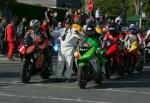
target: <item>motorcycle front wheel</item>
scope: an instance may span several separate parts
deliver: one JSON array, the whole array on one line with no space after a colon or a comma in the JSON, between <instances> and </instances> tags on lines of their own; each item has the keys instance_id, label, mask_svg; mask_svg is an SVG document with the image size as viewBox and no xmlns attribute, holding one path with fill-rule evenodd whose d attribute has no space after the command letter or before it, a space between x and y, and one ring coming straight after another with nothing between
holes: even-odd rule
<instances>
[{"instance_id":1,"label":"motorcycle front wheel","mask_svg":"<svg viewBox=\"0 0 150 103\"><path fill-rule=\"evenodd\" d=\"M31 71L32 67L31 63L30 63L26 61L25 61L22 67L20 75L22 83L23 82L24 83L28 83L31 78L31 73L32 75Z\"/></svg>"},{"instance_id":2,"label":"motorcycle front wheel","mask_svg":"<svg viewBox=\"0 0 150 103\"><path fill-rule=\"evenodd\" d=\"M77 75L78 85L81 89L85 89L85 88L87 84L87 72L85 66L79 66L78 72Z\"/></svg>"}]
</instances>

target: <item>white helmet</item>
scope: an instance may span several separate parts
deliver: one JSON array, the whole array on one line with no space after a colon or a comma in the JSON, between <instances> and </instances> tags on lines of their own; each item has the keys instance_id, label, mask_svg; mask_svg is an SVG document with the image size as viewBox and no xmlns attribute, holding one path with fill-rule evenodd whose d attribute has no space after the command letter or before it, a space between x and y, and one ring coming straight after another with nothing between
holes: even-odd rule
<instances>
[{"instance_id":1,"label":"white helmet","mask_svg":"<svg viewBox=\"0 0 150 103\"><path fill-rule=\"evenodd\" d=\"M40 25L40 21L37 19L33 19L34 20L31 20L29 25L31 26L29 27L39 27Z\"/></svg>"},{"instance_id":2,"label":"white helmet","mask_svg":"<svg viewBox=\"0 0 150 103\"><path fill-rule=\"evenodd\" d=\"M135 29L136 28L135 24L130 24L129 29Z\"/></svg>"},{"instance_id":3,"label":"white helmet","mask_svg":"<svg viewBox=\"0 0 150 103\"><path fill-rule=\"evenodd\" d=\"M119 15L115 20L115 23L120 24L122 23L122 19Z\"/></svg>"}]
</instances>

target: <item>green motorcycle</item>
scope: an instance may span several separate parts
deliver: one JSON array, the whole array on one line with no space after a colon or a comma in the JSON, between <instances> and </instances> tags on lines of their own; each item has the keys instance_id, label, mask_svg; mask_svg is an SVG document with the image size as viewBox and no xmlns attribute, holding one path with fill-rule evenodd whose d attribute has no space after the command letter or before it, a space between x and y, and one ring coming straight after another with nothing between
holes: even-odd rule
<instances>
[{"instance_id":1,"label":"green motorcycle","mask_svg":"<svg viewBox=\"0 0 150 103\"><path fill-rule=\"evenodd\" d=\"M103 80L103 75L102 66L106 60L103 56L104 50L102 50L99 48L101 44L100 43L98 39L94 37L89 37L85 39L78 48L76 52L74 53L75 59L76 64L78 69L77 77L78 85L81 89L84 89L86 86L88 81L92 80L94 79L96 83L101 84Z\"/></svg>"}]
</instances>

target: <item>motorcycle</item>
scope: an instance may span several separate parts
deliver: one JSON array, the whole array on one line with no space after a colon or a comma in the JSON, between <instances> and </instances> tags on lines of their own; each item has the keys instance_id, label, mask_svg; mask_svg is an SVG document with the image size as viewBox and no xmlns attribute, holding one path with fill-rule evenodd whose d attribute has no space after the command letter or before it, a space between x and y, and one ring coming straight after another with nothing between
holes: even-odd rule
<instances>
[{"instance_id":1,"label":"motorcycle","mask_svg":"<svg viewBox=\"0 0 150 103\"><path fill-rule=\"evenodd\" d=\"M77 76L78 86L82 89L84 89L86 86L88 82L89 81L93 79L95 80L95 82L99 84L102 83L103 79L103 75L102 66L103 62L105 62L105 58L103 58L103 55L104 51L99 48L99 49L96 48L100 46L98 44L99 40L98 42L95 38L86 38L86 40L79 46L77 50L74 54L75 58L75 62L77 66L78 70L77 72Z\"/></svg>"},{"instance_id":2,"label":"motorcycle","mask_svg":"<svg viewBox=\"0 0 150 103\"><path fill-rule=\"evenodd\" d=\"M144 63L144 58L141 52L140 51L139 47L140 49L140 47L136 39L136 36L134 35L129 35L129 40L125 43L125 47L126 47L128 52L127 55L127 62L128 60L126 67L127 65L127 70L128 74L132 74L135 69L138 73L142 72Z\"/></svg>"},{"instance_id":3,"label":"motorcycle","mask_svg":"<svg viewBox=\"0 0 150 103\"><path fill-rule=\"evenodd\" d=\"M24 83L28 83L30 81L31 77L32 76L40 72L40 75L42 79L48 79L51 74L52 68L53 67L49 65L48 61L47 61L45 56L43 52L44 51L41 51L38 47L38 45L34 43L32 39L29 37L28 39L30 38L31 40L27 40L31 42L25 43L27 42L25 42L20 45L19 50L20 55L24 58L23 64L20 75L21 79L22 82Z\"/></svg>"},{"instance_id":4,"label":"motorcycle","mask_svg":"<svg viewBox=\"0 0 150 103\"><path fill-rule=\"evenodd\" d=\"M114 37L115 40L116 41L112 43L111 40L110 40L106 38L103 40L103 44L102 44L103 46L102 47L106 49L105 56L106 59L107 57L107 62L105 64L105 76L108 80L110 78L112 74L117 73L119 73L120 74L124 72L124 68L121 68L124 66L120 66L123 64L123 59L124 61L123 56L124 54L122 53L125 53L120 51L122 50L120 44L122 44L118 38Z\"/></svg>"}]
</instances>

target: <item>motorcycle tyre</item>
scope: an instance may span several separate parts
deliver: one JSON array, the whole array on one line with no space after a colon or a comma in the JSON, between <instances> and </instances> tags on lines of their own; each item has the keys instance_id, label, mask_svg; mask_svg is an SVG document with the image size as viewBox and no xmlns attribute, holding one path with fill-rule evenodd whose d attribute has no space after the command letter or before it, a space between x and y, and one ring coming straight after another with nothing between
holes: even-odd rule
<instances>
[{"instance_id":1,"label":"motorcycle tyre","mask_svg":"<svg viewBox=\"0 0 150 103\"><path fill-rule=\"evenodd\" d=\"M136 71L139 73L141 73L143 70L144 63L144 59L142 57L142 59L139 63L139 67L136 67Z\"/></svg>"},{"instance_id":2,"label":"motorcycle tyre","mask_svg":"<svg viewBox=\"0 0 150 103\"><path fill-rule=\"evenodd\" d=\"M22 82L25 83L29 83L29 81L31 78L31 74L32 74L30 70L29 71L29 66L31 66L31 64L29 62L25 61L22 67L20 75L21 79Z\"/></svg>"},{"instance_id":3,"label":"motorcycle tyre","mask_svg":"<svg viewBox=\"0 0 150 103\"><path fill-rule=\"evenodd\" d=\"M87 74L85 66L81 67L83 66L80 66L77 73L78 86L82 89L86 89L85 88L87 84L87 81L86 72Z\"/></svg>"},{"instance_id":4,"label":"motorcycle tyre","mask_svg":"<svg viewBox=\"0 0 150 103\"><path fill-rule=\"evenodd\" d=\"M50 69L49 71L48 67L46 67L41 71L40 75L42 79L49 79L50 75Z\"/></svg>"},{"instance_id":5,"label":"motorcycle tyre","mask_svg":"<svg viewBox=\"0 0 150 103\"><path fill-rule=\"evenodd\" d=\"M105 67L106 74L105 75L106 79L110 79L111 75L111 67L110 62L106 62Z\"/></svg>"}]
</instances>

